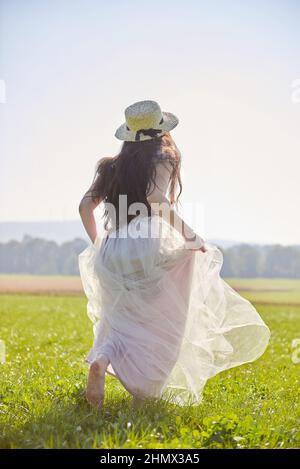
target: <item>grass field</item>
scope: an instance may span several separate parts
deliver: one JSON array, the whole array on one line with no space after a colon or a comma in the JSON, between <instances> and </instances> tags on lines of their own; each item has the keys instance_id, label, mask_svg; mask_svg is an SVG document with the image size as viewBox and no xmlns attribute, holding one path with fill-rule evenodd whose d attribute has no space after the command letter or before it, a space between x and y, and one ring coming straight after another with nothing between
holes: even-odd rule
<instances>
[{"instance_id":1,"label":"grass field","mask_svg":"<svg viewBox=\"0 0 300 469\"><path fill-rule=\"evenodd\" d=\"M114 377L107 377L106 403L102 413L92 410L86 402L83 395L87 371L85 357L92 343L92 328L86 314L86 300L76 279L59 277L42 279L26 276L26 280L13 276L1 276L2 292L0 296L0 337L6 344L6 361L0 365L1 378L0 387L0 447L5 448L233 448L291 448L300 447L300 365L292 361L293 348L292 341L300 337L300 281L273 279L228 279L230 284L253 302L271 330L272 335L270 344L264 355L257 361L222 373L209 381L205 389L203 402L194 408L180 407L163 402L148 401L143 407L136 409L131 406L131 398ZM20 281L14 294L13 284ZM52 290L46 293L46 285L51 285Z\"/></svg>"}]
</instances>

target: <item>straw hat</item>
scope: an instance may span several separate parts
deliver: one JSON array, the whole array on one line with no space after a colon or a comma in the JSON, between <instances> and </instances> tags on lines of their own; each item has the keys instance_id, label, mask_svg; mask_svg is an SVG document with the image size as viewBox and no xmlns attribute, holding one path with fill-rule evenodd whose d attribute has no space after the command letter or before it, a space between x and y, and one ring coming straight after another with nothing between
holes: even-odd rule
<instances>
[{"instance_id":1,"label":"straw hat","mask_svg":"<svg viewBox=\"0 0 300 469\"><path fill-rule=\"evenodd\" d=\"M162 112L159 105L156 101L148 100L136 102L125 109L125 116L126 122L117 129L115 133L115 137L124 141L140 141L147 140L164 135L167 132L175 128L179 121L175 115L169 112Z\"/></svg>"}]
</instances>

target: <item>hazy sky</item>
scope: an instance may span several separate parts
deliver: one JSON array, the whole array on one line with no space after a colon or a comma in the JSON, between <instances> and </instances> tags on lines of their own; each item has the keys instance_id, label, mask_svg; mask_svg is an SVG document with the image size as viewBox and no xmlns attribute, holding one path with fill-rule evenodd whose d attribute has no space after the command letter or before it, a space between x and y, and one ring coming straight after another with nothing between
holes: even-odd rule
<instances>
[{"instance_id":1,"label":"hazy sky","mask_svg":"<svg viewBox=\"0 0 300 469\"><path fill-rule=\"evenodd\" d=\"M81 197L92 181L95 164L101 156L116 155L122 143L113 136L116 128L124 122L124 108L133 102L145 99L153 99L159 102L163 111L170 111L177 115L180 122L172 134L182 153L184 196L182 200L187 220L192 221L188 208L197 202L203 215L195 227L202 236L256 242L300 243L300 87L300 2L288 0L198 1L60 0L1 0L1 14L0 79L4 80L6 91L5 103L0 104L1 133L0 220L58 220L78 218L78 205Z\"/></svg>"}]
</instances>

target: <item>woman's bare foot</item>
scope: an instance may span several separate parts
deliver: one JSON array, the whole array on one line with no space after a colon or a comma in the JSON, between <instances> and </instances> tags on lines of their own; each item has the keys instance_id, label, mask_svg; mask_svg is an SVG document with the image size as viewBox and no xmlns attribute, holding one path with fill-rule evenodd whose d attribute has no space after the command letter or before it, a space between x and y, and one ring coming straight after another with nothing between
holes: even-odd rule
<instances>
[{"instance_id":1,"label":"woman's bare foot","mask_svg":"<svg viewBox=\"0 0 300 469\"><path fill-rule=\"evenodd\" d=\"M102 355L90 365L89 374L87 382L87 386L85 394L88 402L92 405L97 407L101 409L104 399L104 394L105 374L109 361L106 356Z\"/></svg>"}]
</instances>

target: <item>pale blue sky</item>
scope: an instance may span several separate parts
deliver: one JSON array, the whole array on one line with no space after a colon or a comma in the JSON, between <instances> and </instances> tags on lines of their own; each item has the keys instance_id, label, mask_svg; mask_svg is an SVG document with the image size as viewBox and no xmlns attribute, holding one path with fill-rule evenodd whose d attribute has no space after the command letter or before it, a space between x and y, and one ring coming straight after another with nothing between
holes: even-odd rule
<instances>
[{"instance_id":1,"label":"pale blue sky","mask_svg":"<svg viewBox=\"0 0 300 469\"><path fill-rule=\"evenodd\" d=\"M300 131L300 103L292 99L292 82L300 77L300 1L215 0L211 1L157 1L45 0L41 1L1 0L1 15L0 78L6 82L6 103L0 105L1 133L0 220L58 220L78 218L78 202L91 182L96 161L102 156L115 155L122 144L114 136L115 129L124 122L124 108L137 100L152 99L159 101L162 109L176 114L181 122L172 134L182 153L184 190L183 207L197 202L203 210L202 222L195 227L202 236L244 241L294 243L300 243ZM186 217L192 221L187 209Z\"/></svg>"}]
</instances>

